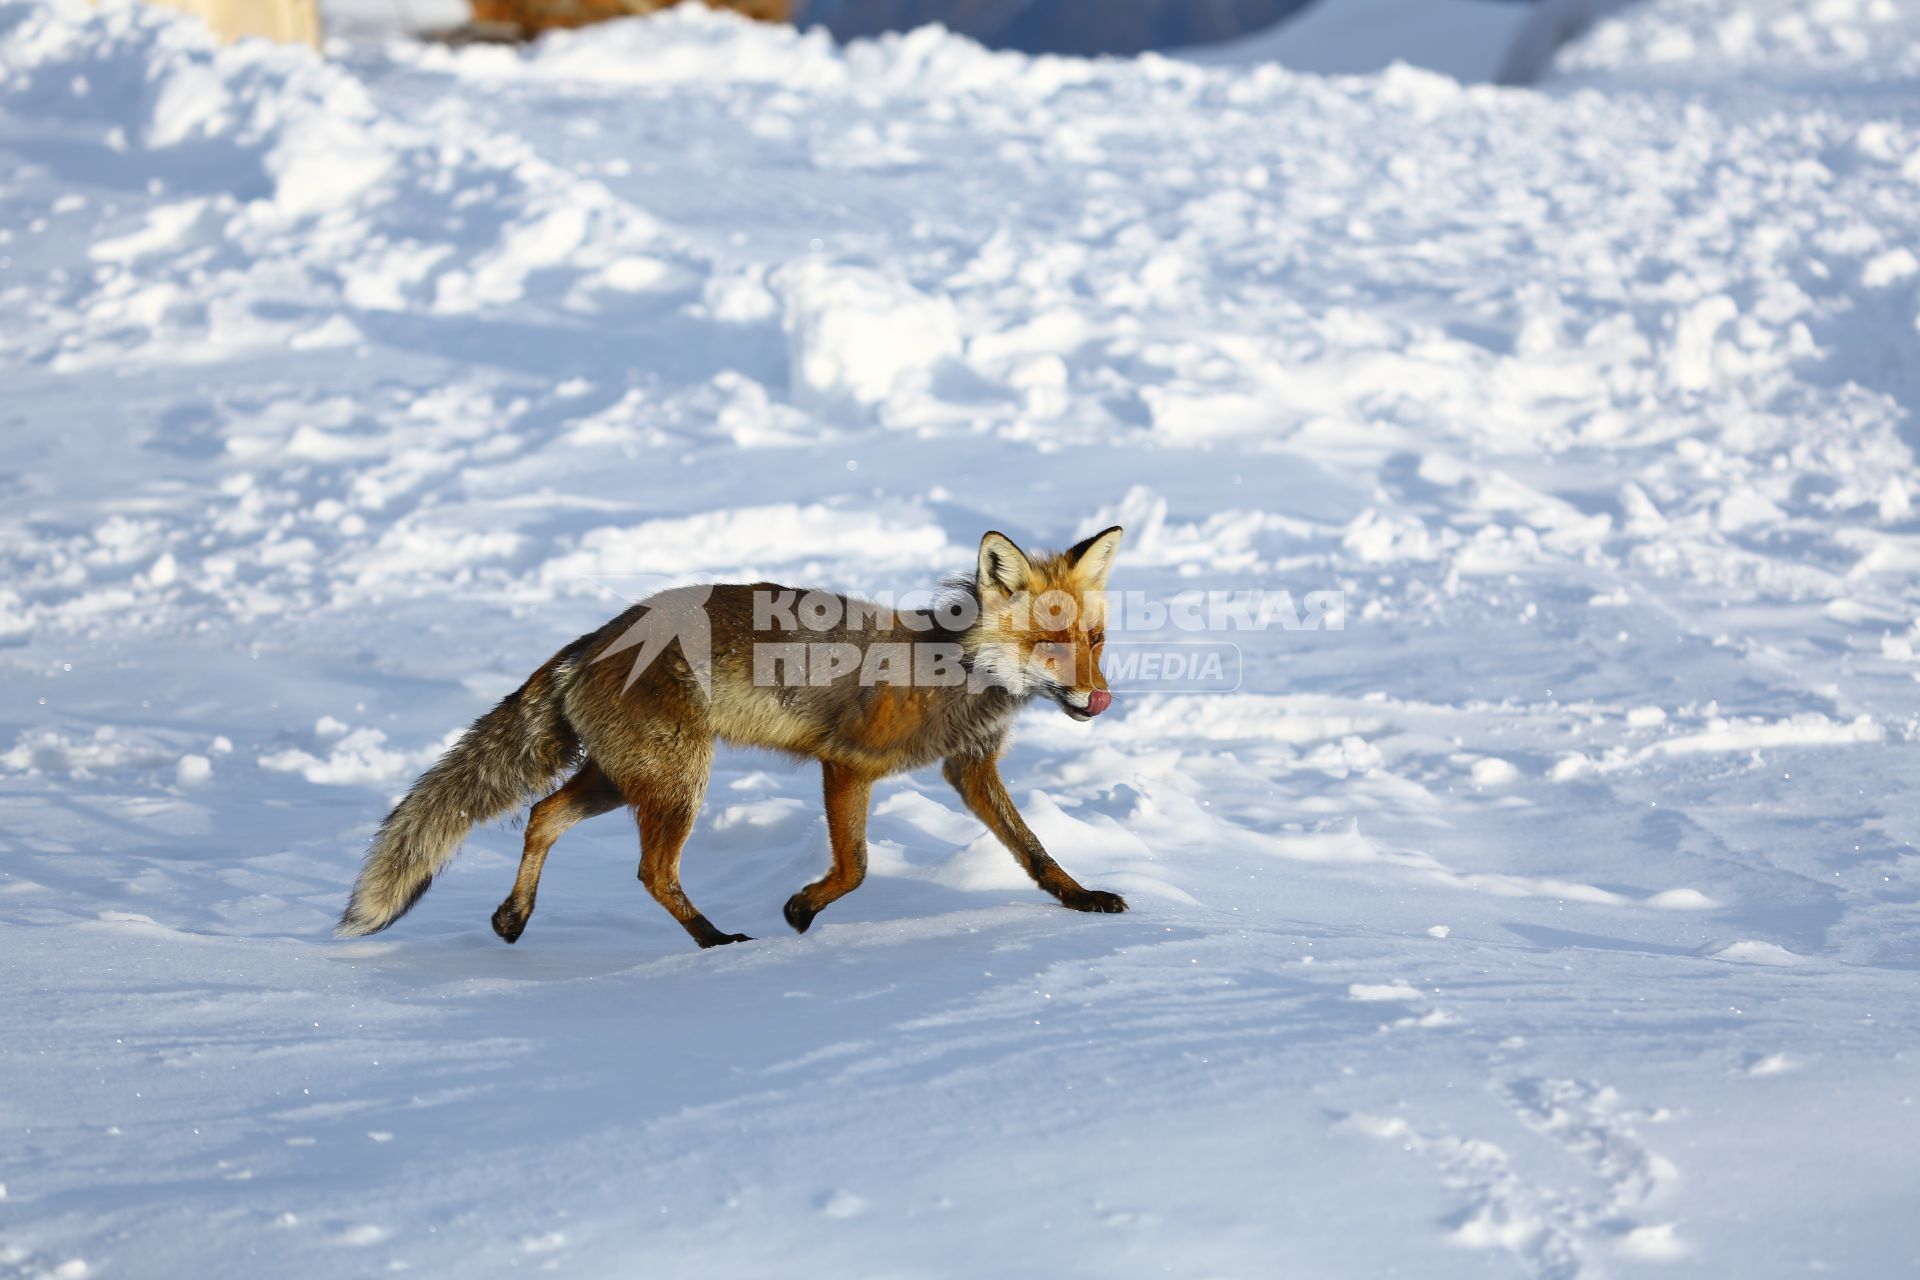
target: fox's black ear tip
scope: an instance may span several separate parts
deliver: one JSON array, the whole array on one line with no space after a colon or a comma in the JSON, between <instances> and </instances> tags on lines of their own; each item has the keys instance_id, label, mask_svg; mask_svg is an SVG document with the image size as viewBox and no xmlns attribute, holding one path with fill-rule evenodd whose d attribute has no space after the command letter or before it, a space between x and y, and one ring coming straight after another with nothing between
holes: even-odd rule
<instances>
[{"instance_id":1,"label":"fox's black ear tip","mask_svg":"<svg viewBox=\"0 0 1920 1280\"><path fill-rule=\"evenodd\" d=\"M1103 555L1110 558L1118 544L1117 537L1123 533L1122 526L1115 525L1102 530L1079 541L1064 553L1069 563L1077 563L1103 543L1108 543Z\"/></svg>"}]
</instances>

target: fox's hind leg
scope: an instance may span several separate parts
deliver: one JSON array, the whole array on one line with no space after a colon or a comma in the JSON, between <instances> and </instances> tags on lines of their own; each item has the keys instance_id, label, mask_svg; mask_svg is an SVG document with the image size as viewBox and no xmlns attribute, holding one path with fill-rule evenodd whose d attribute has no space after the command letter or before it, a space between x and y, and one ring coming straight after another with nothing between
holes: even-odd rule
<instances>
[{"instance_id":1,"label":"fox's hind leg","mask_svg":"<svg viewBox=\"0 0 1920 1280\"><path fill-rule=\"evenodd\" d=\"M492 928L502 939L511 944L521 935L534 909L535 899L545 860L553 844L566 830L580 821L620 806L624 799L620 791L590 760L563 786L533 806L526 826L523 856L513 890L492 916Z\"/></svg>"},{"instance_id":2,"label":"fox's hind leg","mask_svg":"<svg viewBox=\"0 0 1920 1280\"><path fill-rule=\"evenodd\" d=\"M680 858L704 797L712 755L711 743L702 751L682 743L670 763L663 753L654 758L646 776L625 786L628 801L636 812L642 852L638 876L651 895L668 910L702 948L751 940L747 935L722 933L692 904L682 888L679 876Z\"/></svg>"},{"instance_id":3,"label":"fox's hind leg","mask_svg":"<svg viewBox=\"0 0 1920 1280\"><path fill-rule=\"evenodd\" d=\"M833 862L828 874L796 894L786 903L783 914L791 927L805 933L819 911L862 884L867 870L866 826L874 777L828 762L823 762L823 786Z\"/></svg>"}]
</instances>

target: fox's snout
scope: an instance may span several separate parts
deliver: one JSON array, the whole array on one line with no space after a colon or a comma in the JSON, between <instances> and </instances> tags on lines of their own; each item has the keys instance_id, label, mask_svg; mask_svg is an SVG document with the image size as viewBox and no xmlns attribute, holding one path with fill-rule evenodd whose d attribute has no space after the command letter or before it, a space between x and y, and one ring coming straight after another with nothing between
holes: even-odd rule
<instances>
[{"instance_id":1,"label":"fox's snout","mask_svg":"<svg viewBox=\"0 0 1920 1280\"><path fill-rule=\"evenodd\" d=\"M1093 689L1089 694L1086 710L1089 715L1098 715L1105 711L1111 704L1113 700L1110 692L1103 689Z\"/></svg>"}]
</instances>

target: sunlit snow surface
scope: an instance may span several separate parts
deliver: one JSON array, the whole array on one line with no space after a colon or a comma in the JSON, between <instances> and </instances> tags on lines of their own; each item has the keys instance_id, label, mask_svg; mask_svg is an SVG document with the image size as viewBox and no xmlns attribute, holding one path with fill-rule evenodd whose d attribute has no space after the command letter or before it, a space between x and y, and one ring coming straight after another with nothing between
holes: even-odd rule
<instances>
[{"instance_id":1,"label":"sunlit snow surface","mask_svg":"<svg viewBox=\"0 0 1920 1280\"><path fill-rule=\"evenodd\" d=\"M846 48L691 10L512 50L212 48L158 10L0 3L0 1275L459 1276L1235 1277L1903 1274L1920 1256L1920 947L1915 793L1920 627L1913 412L1920 407L1920 14L1887 1L1655 0L1569 49L1543 93L1470 88L1418 71L1338 81L1166 61L1028 61L930 32ZM901 591L968 564L984 528L1054 546L1115 521L1129 528L1117 589L1345 590L1344 631L1240 633L1245 679L1231 696L1128 690L1091 725L1035 709L1003 768L1029 819L1070 870L1133 901L1124 917L1067 914L1031 888L931 772L879 789L870 882L797 938L778 907L826 861L815 770L724 755L687 861L688 891L717 923L763 940L702 954L636 884L632 824L604 816L560 843L528 934L510 950L486 926L518 856L516 831L484 830L410 918L371 941L328 936L373 823L452 732L621 600L675 580L769 576L852 591Z\"/></svg>"}]
</instances>

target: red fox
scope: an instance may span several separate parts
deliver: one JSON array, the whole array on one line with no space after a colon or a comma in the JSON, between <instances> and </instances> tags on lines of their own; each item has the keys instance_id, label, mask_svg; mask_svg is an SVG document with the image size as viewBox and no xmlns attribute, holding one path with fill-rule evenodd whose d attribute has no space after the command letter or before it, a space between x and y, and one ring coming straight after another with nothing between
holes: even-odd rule
<instances>
[{"instance_id":1,"label":"red fox","mask_svg":"<svg viewBox=\"0 0 1920 1280\"><path fill-rule=\"evenodd\" d=\"M380 824L337 930L342 937L376 933L406 914L452 857L473 824L498 818L572 768L571 779L531 807L517 882L491 919L496 934L513 944L528 925L546 855L562 832L586 818L626 805L638 819L641 882L702 948L750 939L715 927L681 890L678 864L705 794L716 740L820 760L833 863L826 875L795 893L783 908L788 924L804 933L820 911L862 883L867 867L865 828L875 781L942 760L944 776L1039 886L1072 910L1114 913L1128 909L1119 894L1082 887L1053 860L1019 815L996 768L1017 711L1041 697L1083 722L1104 712L1113 701L1101 668L1107 578L1123 532L1114 526L1056 555L1030 556L998 531L983 536L974 573L951 580L955 593L933 609L907 610L766 583L678 589L657 594L564 648L468 729Z\"/></svg>"}]
</instances>

